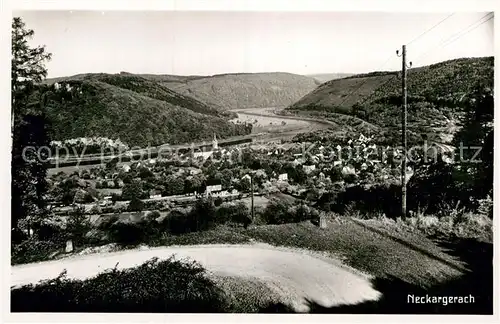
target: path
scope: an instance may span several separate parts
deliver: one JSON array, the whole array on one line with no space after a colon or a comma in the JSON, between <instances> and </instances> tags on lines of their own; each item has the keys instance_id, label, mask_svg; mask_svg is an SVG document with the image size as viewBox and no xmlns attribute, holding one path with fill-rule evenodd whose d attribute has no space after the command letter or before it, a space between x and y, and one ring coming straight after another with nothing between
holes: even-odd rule
<instances>
[{"instance_id":1,"label":"path","mask_svg":"<svg viewBox=\"0 0 500 324\"><path fill-rule=\"evenodd\" d=\"M197 261L209 271L217 275L240 277L258 280L268 286L282 297L283 301L290 304L298 311L307 311L306 298L326 307L342 304L354 304L369 300L376 300L380 297L380 293L372 288L369 278L355 270L344 265L340 261L296 250L272 247L264 244L254 244L250 245L218 245L184 246L139 249L83 256L75 256L60 260L31 264L12 266L11 271L11 286L16 286L39 282L41 280L57 277L66 268L68 278L76 278L81 279L91 277L106 269L114 268L117 263L119 269L128 268L139 265L154 257L165 259L174 254L179 258L189 258Z\"/></svg>"}]
</instances>

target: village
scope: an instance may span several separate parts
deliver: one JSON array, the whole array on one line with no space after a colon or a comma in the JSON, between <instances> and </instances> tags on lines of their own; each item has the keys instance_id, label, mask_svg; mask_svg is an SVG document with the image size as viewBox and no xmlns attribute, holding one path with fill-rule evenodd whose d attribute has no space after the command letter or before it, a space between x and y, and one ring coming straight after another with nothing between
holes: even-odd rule
<instances>
[{"instance_id":1,"label":"village","mask_svg":"<svg viewBox=\"0 0 500 324\"><path fill-rule=\"evenodd\" d=\"M83 207L86 213L95 215L128 211L130 202L135 199L141 200L145 209L167 210L174 206L183 206L190 205L204 197L218 198L224 201L241 200L253 195L258 196L282 193L313 204L321 195L333 190L341 190L347 186L361 183L372 184L379 182L398 181L399 173L395 151L390 153L391 159L377 157L377 146L371 143L371 138L361 135L357 140L339 144L329 143L309 143L289 141L258 143L248 143L227 147L219 147L215 134L211 145L206 145L207 149L178 152L170 152L154 158L145 158L139 161L121 162L116 160L102 165L76 170L71 173L58 172L49 177L49 202L53 212L57 214L70 214L74 207ZM343 154L342 148L348 147L350 154ZM409 167L408 178L413 174Z\"/></svg>"}]
</instances>

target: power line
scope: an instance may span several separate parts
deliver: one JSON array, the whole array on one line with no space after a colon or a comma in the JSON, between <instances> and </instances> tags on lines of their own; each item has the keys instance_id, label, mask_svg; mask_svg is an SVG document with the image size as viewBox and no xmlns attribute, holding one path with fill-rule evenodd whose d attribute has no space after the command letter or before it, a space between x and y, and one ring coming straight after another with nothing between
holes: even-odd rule
<instances>
[{"instance_id":1,"label":"power line","mask_svg":"<svg viewBox=\"0 0 500 324\"><path fill-rule=\"evenodd\" d=\"M485 23L494 18L494 16L491 16L490 18L471 29L469 30L465 33L458 37L443 45L441 46L444 47L445 47L449 45L462 37L467 34L471 32Z\"/></svg>"},{"instance_id":2,"label":"power line","mask_svg":"<svg viewBox=\"0 0 500 324\"><path fill-rule=\"evenodd\" d=\"M488 13L468 26L457 33L454 34L449 37L443 41L439 44L418 56L416 60L418 60L426 56L431 52L436 49L448 46L449 45L464 36L490 20L495 16L492 16L486 20L482 22L481 21L485 18L492 13ZM475 25L480 22L481 22L480 24L476 26L471 29L468 29Z\"/></svg>"},{"instance_id":3,"label":"power line","mask_svg":"<svg viewBox=\"0 0 500 324\"><path fill-rule=\"evenodd\" d=\"M436 24L432 26L432 27L428 29L418 36L413 39L409 42L406 44L409 45L415 41L429 32L438 26L451 17L456 13L452 13L445 18L440 21Z\"/></svg>"},{"instance_id":4,"label":"power line","mask_svg":"<svg viewBox=\"0 0 500 324\"><path fill-rule=\"evenodd\" d=\"M454 42L468 33L472 32L472 31L493 18L495 16L492 16L478 25L469 30L469 28L478 23L492 13L488 13L465 28L449 37L443 41L435 48L445 47L449 45ZM413 39L410 43L414 41L436 27L447 19L451 17L454 13L453 13L426 31L416 38ZM380 89L388 83L394 80L398 76L396 73L392 78L388 79L375 90L376 91ZM420 59L433 50L435 49L433 47L419 56L416 60ZM368 96L362 101L361 105L368 100L370 96Z\"/></svg>"},{"instance_id":5,"label":"power line","mask_svg":"<svg viewBox=\"0 0 500 324\"><path fill-rule=\"evenodd\" d=\"M441 24L448 19L452 17L455 13L452 13L434 25L430 28L426 30L421 34L413 39L409 42L406 44L410 44L426 34ZM340 106L341 106L356 92L365 84L369 81L368 80L367 78L365 81L361 83L358 87L349 94L344 99L339 105ZM375 70L377 70L381 69L384 66L394 57L391 55L380 67ZM390 81L395 78L393 77L382 84L378 89Z\"/></svg>"},{"instance_id":6,"label":"power line","mask_svg":"<svg viewBox=\"0 0 500 324\"><path fill-rule=\"evenodd\" d=\"M456 13L452 13L446 17L416 37L414 38L409 42L406 44L408 45L414 42L418 39L422 37L429 32L434 29L453 16ZM393 77L387 80L381 85L375 90L377 90L381 88L385 85L393 80L397 77L396 73ZM355 91L359 90L363 84L367 82L363 82ZM369 96L367 96L362 102L362 104L366 101ZM339 105L341 105L347 100L345 100ZM387 60L389 61L392 56ZM387 62L383 64L385 65Z\"/></svg>"},{"instance_id":7,"label":"power line","mask_svg":"<svg viewBox=\"0 0 500 324\"><path fill-rule=\"evenodd\" d=\"M449 40L465 31L485 18L492 13L489 13L484 16L467 27L461 31L453 35L442 42L438 47L443 47L448 45L457 40L466 34L470 32L489 20L493 18L493 16L487 20L458 37L447 44L444 44ZM428 29L418 36L413 39L406 44L410 44L412 43L440 25L451 17L456 13L452 13ZM355 89L348 94L342 101L338 106L342 106L345 102L365 84L369 81L366 79ZM377 91L388 83L395 79L399 75L395 74L392 78L391 77L374 90ZM375 70L379 70L389 62L393 56L391 55L380 67ZM364 99L361 104L363 104L372 95L367 95ZM425 52L417 58L417 60L421 58L425 54L429 52L434 49L430 49L429 51Z\"/></svg>"}]
</instances>

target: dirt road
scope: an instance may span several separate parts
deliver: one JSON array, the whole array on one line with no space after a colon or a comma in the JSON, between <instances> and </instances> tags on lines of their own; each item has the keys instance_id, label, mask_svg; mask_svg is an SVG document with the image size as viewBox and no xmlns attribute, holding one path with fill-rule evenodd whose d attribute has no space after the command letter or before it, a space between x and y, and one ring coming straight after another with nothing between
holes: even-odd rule
<instances>
[{"instance_id":1,"label":"dirt road","mask_svg":"<svg viewBox=\"0 0 500 324\"><path fill-rule=\"evenodd\" d=\"M11 286L16 286L40 282L38 281L56 277L66 268L68 278L76 278L81 279L93 276L107 269L113 268L118 263L118 269L129 268L141 264L145 261L154 257L161 259L167 258L174 254L180 259L188 258L197 261L212 274L260 280L281 296L284 302L290 304L298 311L307 311L306 298L326 307L341 304L353 304L369 300L377 300L381 294L372 287L367 276L340 263L340 261L306 252L282 248L277 248L263 244L252 244L250 245L213 245L148 248L73 257L54 261L15 266L11 267Z\"/></svg>"}]
</instances>

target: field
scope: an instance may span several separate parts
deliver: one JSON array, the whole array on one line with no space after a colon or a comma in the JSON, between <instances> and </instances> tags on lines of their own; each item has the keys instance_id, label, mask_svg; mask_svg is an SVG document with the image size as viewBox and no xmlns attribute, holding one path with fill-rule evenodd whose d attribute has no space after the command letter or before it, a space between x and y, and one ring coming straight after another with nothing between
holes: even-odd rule
<instances>
[{"instance_id":1,"label":"field","mask_svg":"<svg viewBox=\"0 0 500 324\"><path fill-rule=\"evenodd\" d=\"M249 115L242 113L238 113L238 118L231 120L234 122L248 123L253 124L252 133L257 133L268 132L270 133L283 132L291 130L295 130L299 128L304 128L309 126L309 122L298 120L286 120L278 117L266 116Z\"/></svg>"}]
</instances>

